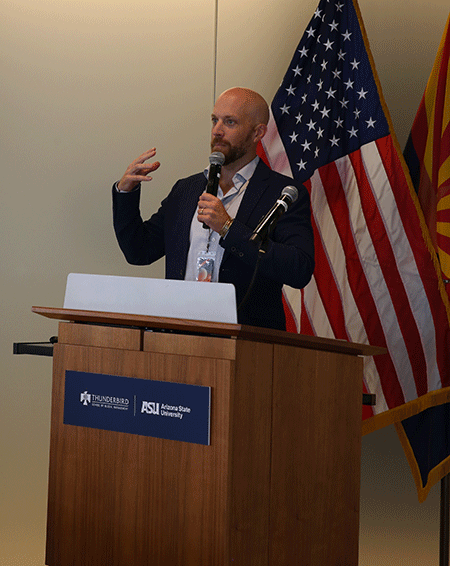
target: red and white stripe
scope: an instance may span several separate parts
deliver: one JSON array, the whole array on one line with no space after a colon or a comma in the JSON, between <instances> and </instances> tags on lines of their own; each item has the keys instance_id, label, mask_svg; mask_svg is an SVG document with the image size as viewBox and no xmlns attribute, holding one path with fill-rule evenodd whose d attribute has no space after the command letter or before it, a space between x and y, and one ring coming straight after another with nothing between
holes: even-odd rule
<instances>
[{"instance_id":1,"label":"red and white stripe","mask_svg":"<svg viewBox=\"0 0 450 566\"><path fill-rule=\"evenodd\" d=\"M391 136L364 145L359 150L317 170L306 184L311 197L313 227L315 232L316 268L312 282L302 291L285 288L285 298L294 316L298 332L386 347L389 354L366 359L364 380L366 389L377 396L376 414L382 413L449 384L449 324L438 283L438 276L402 166ZM265 156L273 169L292 177L292 172L274 120L271 115L268 133L262 142Z\"/></svg>"}]
</instances>

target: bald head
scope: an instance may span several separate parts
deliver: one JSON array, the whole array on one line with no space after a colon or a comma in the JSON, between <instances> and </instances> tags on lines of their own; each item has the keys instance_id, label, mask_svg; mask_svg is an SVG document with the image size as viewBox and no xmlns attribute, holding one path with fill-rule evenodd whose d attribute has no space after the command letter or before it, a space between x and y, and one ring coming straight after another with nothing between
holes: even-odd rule
<instances>
[{"instance_id":1,"label":"bald head","mask_svg":"<svg viewBox=\"0 0 450 566\"><path fill-rule=\"evenodd\" d=\"M225 91L218 97L212 113L211 150L222 152L225 156L224 166L237 170L256 157L258 143L265 135L269 118L269 110L267 104L261 95L249 89L239 87L235 87Z\"/></svg>"},{"instance_id":2,"label":"bald head","mask_svg":"<svg viewBox=\"0 0 450 566\"><path fill-rule=\"evenodd\" d=\"M233 102L240 107L254 125L262 124L267 125L269 120L269 109L267 103L261 95L253 90L241 87L234 87L225 91L219 96L218 101L223 97Z\"/></svg>"}]
</instances>

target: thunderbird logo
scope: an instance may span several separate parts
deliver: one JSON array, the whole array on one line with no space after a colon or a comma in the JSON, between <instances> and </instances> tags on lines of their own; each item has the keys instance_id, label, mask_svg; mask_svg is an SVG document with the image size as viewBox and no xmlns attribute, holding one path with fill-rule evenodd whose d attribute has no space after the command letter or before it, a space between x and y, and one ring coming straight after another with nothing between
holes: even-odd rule
<instances>
[{"instance_id":1,"label":"thunderbird logo","mask_svg":"<svg viewBox=\"0 0 450 566\"><path fill-rule=\"evenodd\" d=\"M85 392L81 393L80 398L80 402L82 402L86 407L91 401L91 394L88 393L87 390Z\"/></svg>"}]
</instances>

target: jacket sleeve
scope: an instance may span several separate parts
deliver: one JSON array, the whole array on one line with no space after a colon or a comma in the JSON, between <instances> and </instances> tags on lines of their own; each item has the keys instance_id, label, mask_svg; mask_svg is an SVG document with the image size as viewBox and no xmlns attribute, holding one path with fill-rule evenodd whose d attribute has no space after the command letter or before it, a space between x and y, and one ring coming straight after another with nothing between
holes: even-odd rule
<instances>
[{"instance_id":1,"label":"jacket sleeve","mask_svg":"<svg viewBox=\"0 0 450 566\"><path fill-rule=\"evenodd\" d=\"M118 243L128 263L136 265L148 265L165 255L164 229L165 201L161 203L159 210L147 221L143 221L139 210L140 198L140 187L129 193L119 193L114 184L113 189L113 224Z\"/></svg>"}]
</instances>

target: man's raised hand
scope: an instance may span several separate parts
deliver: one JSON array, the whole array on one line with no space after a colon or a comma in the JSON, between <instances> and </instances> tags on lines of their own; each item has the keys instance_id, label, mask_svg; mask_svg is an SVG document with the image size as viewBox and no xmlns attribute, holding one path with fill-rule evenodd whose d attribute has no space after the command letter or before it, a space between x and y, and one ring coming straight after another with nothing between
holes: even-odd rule
<instances>
[{"instance_id":1,"label":"man's raised hand","mask_svg":"<svg viewBox=\"0 0 450 566\"><path fill-rule=\"evenodd\" d=\"M141 155L130 164L123 175L118 184L117 187L119 191L124 191L128 192L134 189L141 182L149 181L153 178L148 175L160 167L160 163L157 161L150 163L144 163L156 155L156 148L152 148Z\"/></svg>"}]
</instances>

